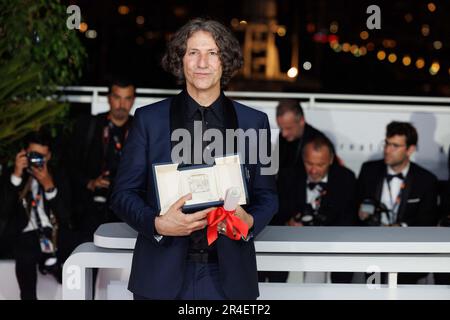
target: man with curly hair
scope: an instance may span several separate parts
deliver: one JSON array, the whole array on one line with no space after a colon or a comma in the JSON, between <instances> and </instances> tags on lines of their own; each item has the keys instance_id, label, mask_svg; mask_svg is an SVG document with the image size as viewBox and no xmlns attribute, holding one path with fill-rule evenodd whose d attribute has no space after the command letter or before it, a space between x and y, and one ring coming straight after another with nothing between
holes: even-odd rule
<instances>
[{"instance_id":1,"label":"man with curly hair","mask_svg":"<svg viewBox=\"0 0 450 320\"><path fill-rule=\"evenodd\" d=\"M188 214L182 211L184 203L191 198L191 194L181 197L165 212L159 212L152 164L175 162L170 155L175 143L171 139L172 133L179 128L189 132L193 146L200 144L201 148L191 148L190 161L183 158L184 164L205 163L204 151L211 146L194 132L200 123L200 129L215 129L223 133L227 130L266 130L268 134L263 138L258 135L257 145L265 144L266 150L270 150L270 129L267 115L229 99L223 93L223 88L242 65L242 55L238 41L222 24L212 20L193 19L177 31L169 43L162 61L164 68L175 76L185 87L180 94L172 98L138 109L121 160L112 196L111 207L121 218L139 233L135 247L129 287L136 299L256 299L259 295L257 278L256 259L253 239L267 224L277 210L278 205L273 174L260 174L266 165L259 158L256 163L250 163L245 155L244 170L249 200L247 205L236 209L236 215L247 225L249 232L247 237L233 240L225 236L227 225L219 225L220 236L209 246L207 240L207 214L215 208L209 208ZM255 152L255 145L246 141L244 148L245 154L249 151Z\"/></svg>"}]
</instances>

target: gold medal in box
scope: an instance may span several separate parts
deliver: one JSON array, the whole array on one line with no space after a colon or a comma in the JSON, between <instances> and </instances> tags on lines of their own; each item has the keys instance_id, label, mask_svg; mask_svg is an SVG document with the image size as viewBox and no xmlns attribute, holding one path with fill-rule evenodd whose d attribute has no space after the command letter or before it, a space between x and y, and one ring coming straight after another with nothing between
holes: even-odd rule
<instances>
[{"instance_id":1,"label":"gold medal in box","mask_svg":"<svg viewBox=\"0 0 450 320\"><path fill-rule=\"evenodd\" d=\"M225 196L226 190L232 187L237 187L241 194L238 204L243 205L248 204L248 195L241 162L239 155L231 155L229 156L219 157L215 158L215 163L211 165L204 165L180 166L176 163L162 164L153 165L153 169L155 181L158 203L161 214L165 213L173 203L186 194L191 193L193 198L187 201L183 207L182 211L186 213L192 213L209 207L222 206Z\"/></svg>"}]
</instances>

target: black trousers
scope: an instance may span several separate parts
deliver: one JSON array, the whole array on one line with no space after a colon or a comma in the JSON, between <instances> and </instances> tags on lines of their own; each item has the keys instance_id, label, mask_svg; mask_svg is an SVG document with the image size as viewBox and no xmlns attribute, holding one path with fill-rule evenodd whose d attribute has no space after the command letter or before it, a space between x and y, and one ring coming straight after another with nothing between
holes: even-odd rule
<instances>
[{"instance_id":1,"label":"black trousers","mask_svg":"<svg viewBox=\"0 0 450 320\"><path fill-rule=\"evenodd\" d=\"M30 232L22 233L16 239L13 252L15 260L15 270L18 283L20 290L20 296L22 300L36 300L37 298L36 288L37 280L37 266L41 258L41 251L39 243L39 238L37 232L31 230Z\"/></svg>"}]
</instances>

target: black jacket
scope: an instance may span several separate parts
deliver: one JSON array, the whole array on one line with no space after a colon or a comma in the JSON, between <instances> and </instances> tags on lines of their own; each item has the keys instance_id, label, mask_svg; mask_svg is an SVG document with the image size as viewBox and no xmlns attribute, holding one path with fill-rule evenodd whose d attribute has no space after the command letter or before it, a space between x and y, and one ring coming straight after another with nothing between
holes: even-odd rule
<instances>
[{"instance_id":1,"label":"black jacket","mask_svg":"<svg viewBox=\"0 0 450 320\"><path fill-rule=\"evenodd\" d=\"M356 179L355 175L351 170L339 165L332 165L329 170L328 177L328 182L326 186L326 193L322 198L318 214L322 215L325 219L322 225L329 226L351 226L356 225L357 220L356 201ZM296 191L296 209L293 213L284 215L282 219L285 223L298 212L305 213L305 208L307 204L306 191L307 193L307 183L306 185L307 176L305 172L301 172L295 177L298 184L298 188Z\"/></svg>"},{"instance_id":2,"label":"black jacket","mask_svg":"<svg viewBox=\"0 0 450 320\"><path fill-rule=\"evenodd\" d=\"M433 226L437 224L438 217L437 202L437 179L435 175L411 161L410 166L405 182L405 188L402 193L400 205L398 211L398 224L403 222L410 226ZM358 180L359 204L366 199L381 200L382 188L387 170L386 165L383 160L365 162L362 166Z\"/></svg>"},{"instance_id":3,"label":"black jacket","mask_svg":"<svg viewBox=\"0 0 450 320\"><path fill-rule=\"evenodd\" d=\"M277 186L279 202L279 210L271 222L272 225L284 225L286 221L284 219L292 214L296 213L296 202L299 188L300 188L299 182L296 177L305 173L302 155L302 149L305 143L314 137L320 135L324 135L323 133L312 126L306 123L303 136L297 143L294 157L292 162L292 158L288 156L290 144L280 133L279 138L279 169L277 177Z\"/></svg>"}]
</instances>

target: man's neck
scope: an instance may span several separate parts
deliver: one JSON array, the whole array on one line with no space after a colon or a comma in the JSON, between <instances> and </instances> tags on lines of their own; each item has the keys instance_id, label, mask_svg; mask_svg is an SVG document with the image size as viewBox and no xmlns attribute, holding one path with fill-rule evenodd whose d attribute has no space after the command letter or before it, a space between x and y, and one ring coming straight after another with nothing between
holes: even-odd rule
<instances>
[{"instance_id":1,"label":"man's neck","mask_svg":"<svg viewBox=\"0 0 450 320\"><path fill-rule=\"evenodd\" d=\"M389 167L397 174L400 173L408 166L410 162L409 159L408 159L403 162L399 164L392 166Z\"/></svg>"},{"instance_id":2,"label":"man's neck","mask_svg":"<svg viewBox=\"0 0 450 320\"><path fill-rule=\"evenodd\" d=\"M187 87L187 91L191 98L196 101L199 105L206 107L210 106L217 100L220 95L220 88L212 90L205 91L201 90L198 90L194 88Z\"/></svg>"},{"instance_id":3,"label":"man's neck","mask_svg":"<svg viewBox=\"0 0 450 320\"><path fill-rule=\"evenodd\" d=\"M128 118L127 116L127 118L123 120L119 119L115 119L115 118L111 116L110 119L113 124L117 127L121 127L127 122Z\"/></svg>"}]
</instances>

